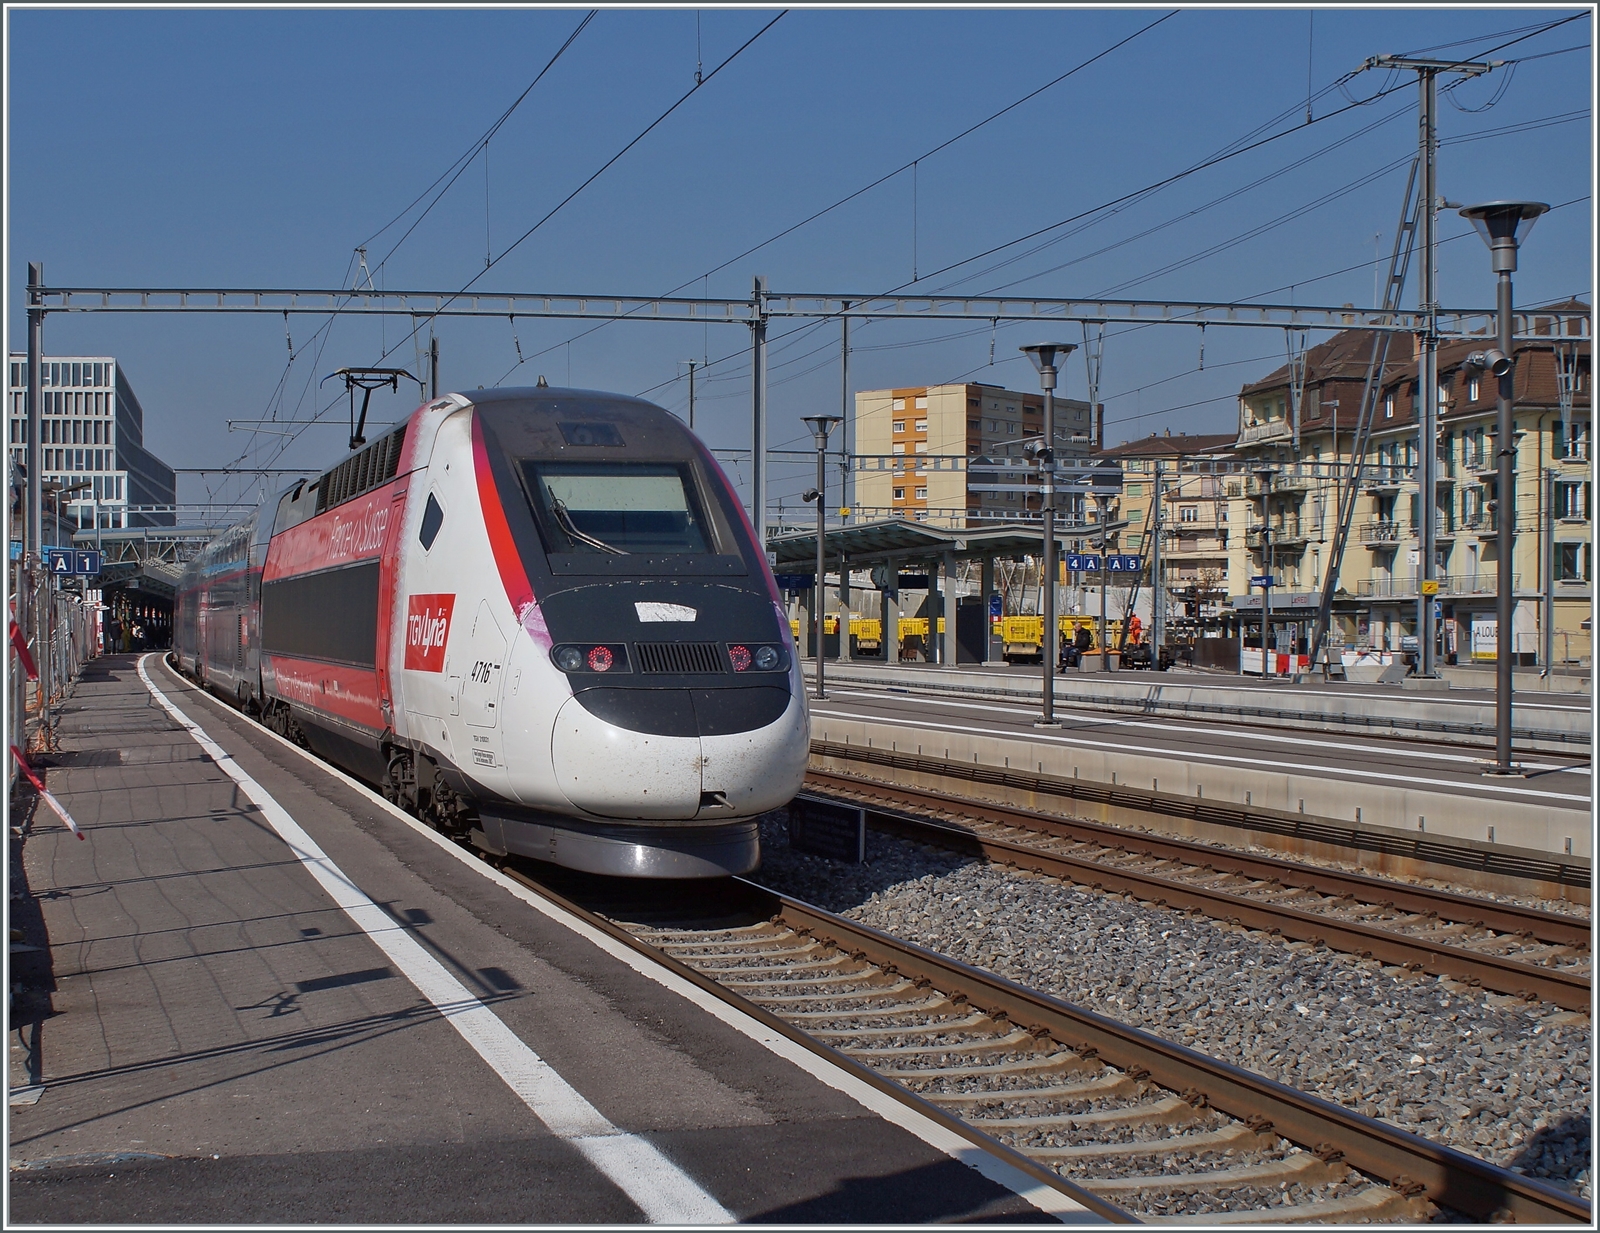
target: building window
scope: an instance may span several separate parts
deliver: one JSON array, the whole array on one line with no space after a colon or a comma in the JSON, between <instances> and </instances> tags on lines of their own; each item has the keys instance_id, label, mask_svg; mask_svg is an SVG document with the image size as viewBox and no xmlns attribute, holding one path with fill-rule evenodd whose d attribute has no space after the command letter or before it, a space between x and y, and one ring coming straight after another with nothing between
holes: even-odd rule
<instances>
[{"instance_id":1,"label":"building window","mask_svg":"<svg viewBox=\"0 0 1600 1233\"><path fill-rule=\"evenodd\" d=\"M1128 522L1133 523L1142 522L1143 518L1143 509L1128 509L1126 516Z\"/></svg>"},{"instance_id":2,"label":"building window","mask_svg":"<svg viewBox=\"0 0 1600 1233\"><path fill-rule=\"evenodd\" d=\"M1571 421L1558 421L1553 427L1552 455L1556 458L1577 461L1587 461L1590 423L1586 420L1573 420Z\"/></svg>"},{"instance_id":3,"label":"building window","mask_svg":"<svg viewBox=\"0 0 1600 1233\"><path fill-rule=\"evenodd\" d=\"M1198 507L1194 506L1184 506L1180 508L1180 522L1185 523L1194 523L1198 522Z\"/></svg>"},{"instance_id":4,"label":"building window","mask_svg":"<svg viewBox=\"0 0 1600 1233\"><path fill-rule=\"evenodd\" d=\"M1394 417L1395 409L1395 397L1393 393L1390 393L1385 396L1384 407L1384 418L1391 419Z\"/></svg>"},{"instance_id":5,"label":"building window","mask_svg":"<svg viewBox=\"0 0 1600 1233\"><path fill-rule=\"evenodd\" d=\"M1588 520L1591 490L1589 482L1562 482L1555 486L1555 507L1556 517L1563 520Z\"/></svg>"},{"instance_id":6,"label":"building window","mask_svg":"<svg viewBox=\"0 0 1600 1233\"><path fill-rule=\"evenodd\" d=\"M928 421L925 419L917 419L914 425L914 431L921 433L926 433L928 429Z\"/></svg>"},{"instance_id":7,"label":"building window","mask_svg":"<svg viewBox=\"0 0 1600 1233\"><path fill-rule=\"evenodd\" d=\"M1007 435L1015 435L1017 424L1014 422L1007 422L1006 429Z\"/></svg>"},{"instance_id":8,"label":"building window","mask_svg":"<svg viewBox=\"0 0 1600 1233\"><path fill-rule=\"evenodd\" d=\"M1564 582L1586 582L1590 581L1591 556L1590 545L1586 543L1556 543L1555 572L1556 580Z\"/></svg>"},{"instance_id":9,"label":"building window","mask_svg":"<svg viewBox=\"0 0 1600 1233\"><path fill-rule=\"evenodd\" d=\"M894 433L905 433L905 421L901 420L893 421L892 429Z\"/></svg>"},{"instance_id":10,"label":"building window","mask_svg":"<svg viewBox=\"0 0 1600 1233\"><path fill-rule=\"evenodd\" d=\"M904 487L898 487L893 489L893 499L897 501L904 500L905 498L905 491Z\"/></svg>"},{"instance_id":11,"label":"building window","mask_svg":"<svg viewBox=\"0 0 1600 1233\"><path fill-rule=\"evenodd\" d=\"M1480 396L1480 382L1479 378L1473 377L1468 380L1467 389L1467 397L1469 402L1477 402Z\"/></svg>"},{"instance_id":12,"label":"building window","mask_svg":"<svg viewBox=\"0 0 1600 1233\"><path fill-rule=\"evenodd\" d=\"M915 488L915 498L918 500L927 500L927 488L924 486Z\"/></svg>"},{"instance_id":13,"label":"building window","mask_svg":"<svg viewBox=\"0 0 1600 1233\"><path fill-rule=\"evenodd\" d=\"M927 396L915 396L915 409L922 410L927 408Z\"/></svg>"},{"instance_id":14,"label":"building window","mask_svg":"<svg viewBox=\"0 0 1600 1233\"><path fill-rule=\"evenodd\" d=\"M905 399L901 397L892 398L892 410L897 411L903 411L905 408Z\"/></svg>"}]
</instances>

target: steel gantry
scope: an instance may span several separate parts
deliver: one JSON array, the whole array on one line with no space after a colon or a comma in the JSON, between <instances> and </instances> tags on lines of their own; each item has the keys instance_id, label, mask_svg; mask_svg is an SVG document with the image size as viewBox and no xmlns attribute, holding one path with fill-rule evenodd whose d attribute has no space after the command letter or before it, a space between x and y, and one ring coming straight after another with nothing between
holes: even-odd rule
<instances>
[{"instance_id":1,"label":"steel gantry","mask_svg":"<svg viewBox=\"0 0 1600 1233\"><path fill-rule=\"evenodd\" d=\"M1055 297L1010 297L792 292L770 290L758 276L748 298L382 290L371 289L50 287L44 283L42 265L30 264L26 303L29 322L28 407L30 460L37 456L40 406L37 354L42 353L42 322L52 312L400 316L417 323L439 317L526 318L737 325L750 330L752 367L752 519L764 540L766 525L766 360L768 327L773 320L868 320L1080 323L1089 326L1154 324L1335 331L1358 329L1381 334L1429 334L1437 340L1491 335L1494 329L1495 309L1433 309L1429 312L1328 306ZM1519 339L1559 335L1588 338L1588 317L1581 313L1548 310L1518 312L1513 330ZM30 467L29 551L37 555L36 470Z\"/></svg>"}]
</instances>

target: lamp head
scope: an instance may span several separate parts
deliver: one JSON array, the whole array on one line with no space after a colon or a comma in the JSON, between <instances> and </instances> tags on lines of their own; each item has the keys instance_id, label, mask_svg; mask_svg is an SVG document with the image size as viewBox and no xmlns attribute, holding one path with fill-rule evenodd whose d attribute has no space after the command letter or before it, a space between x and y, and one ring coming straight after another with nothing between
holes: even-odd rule
<instances>
[{"instance_id":1,"label":"lamp head","mask_svg":"<svg viewBox=\"0 0 1600 1233\"><path fill-rule=\"evenodd\" d=\"M801 417L812 433L818 450L825 450L829 436L834 427L842 421L843 416L829 414Z\"/></svg>"},{"instance_id":2,"label":"lamp head","mask_svg":"<svg viewBox=\"0 0 1600 1233\"><path fill-rule=\"evenodd\" d=\"M1529 232L1534 221L1551 207L1544 203L1520 201L1496 201L1463 208L1458 212L1470 221L1491 250L1494 273L1511 273L1517 269L1517 248Z\"/></svg>"},{"instance_id":3,"label":"lamp head","mask_svg":"<svg viewBox=\"0 0 1600 1233\"><path fill-rule=\"evenodd\" d=\"M1494 348L1487 351L1472 352L1467 359L1467 364L1471 367L1486 371L1496 378L1502 377L1511 371L1513 361L1498 349Z\"/></svg>"},{"instance_id":4,"label":"lamp head","mask_svg":"<svg viewBox=\"0 0 1600 1233\"><path fill-rule=\"evenodd\" d=\"M1075 349L1075 344L1061 343L1037 343L1023 346L1018 349L1027 354L1036 369L1041 375L1043 388L1052 391L1055 387L1055 377L1058 366L1058 361L1063 359Z\"/></svg>"}]
</instances>

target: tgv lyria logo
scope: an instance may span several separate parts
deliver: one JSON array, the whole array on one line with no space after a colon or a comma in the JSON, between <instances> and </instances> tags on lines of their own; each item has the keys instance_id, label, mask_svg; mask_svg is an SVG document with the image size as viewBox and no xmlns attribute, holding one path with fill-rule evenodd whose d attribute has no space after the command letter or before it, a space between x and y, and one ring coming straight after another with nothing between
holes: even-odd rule
<instances>
[{"instance_id":1,"label":"tgv lyria logo","mask_svg":"<svg viewBox=\"0 0 1600 1233\"><path fill-rule=\"evenodd\" d=\"M406 631L405 669L438 673L443 671L446 646L455 598L455 594L424 594L409 596Z\"/></svg>"}]
</instances>

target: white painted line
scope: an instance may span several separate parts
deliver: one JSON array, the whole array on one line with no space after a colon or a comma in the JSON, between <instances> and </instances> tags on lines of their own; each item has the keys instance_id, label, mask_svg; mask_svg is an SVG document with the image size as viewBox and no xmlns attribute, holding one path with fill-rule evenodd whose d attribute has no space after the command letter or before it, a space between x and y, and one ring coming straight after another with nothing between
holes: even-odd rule
<instances>
[{"instance_id":1,"label":"white painted line","mask_svg":"<svg viewBox=\"0 0 1600 1233\"><path fill-rule=\"evenodd\" d=\"M492 882L545 917L576 934L646 978L681 997L869 1110L1065 1223L1105 1223L1104 1218L1051 1187L982 1150L944 1126L863 1081L680 976L664 968L481 861L348 774L258 724L252 729L355 791L474 872ZM233 712L220 701L197 691L208 704Z\"/></svg>"},{"instance_id":2,"label":"white painted line","mask_svg":"<svg viewBox=\"0 0 1600 1233\"><path fill-rule=\"evenodd\" d=\"M244 771L221 746L177 708L152 681L145 668L146 656L138 662L138 673L156 700L256 805L304 867L356 925L361 928L554 1135L569 1142L639 1207L651 1222L666 1224L735 1223L735 1217L646 1139L615 1127L348 878L269 792Z\"/></svg>"},{"instance_id":3,"label":"white painted line","mask_svg":"<svg viewBox=\"0 0 1600 1233\"><path fill-rule=\"evenodd\" d=\"M1218 729L1185 724L1111 717L1104 713L1063 710L1058 706L1055 712L1057 719L1072 719L1097 727L1129 728L1185 736L1213 736L1231 741L1250 740L1272 745L1303 746L1318 750L1346 751L1369 757L1375 752L1373 745L1291 737L1244 729ZM1036 716L1039 709L918 696L913 699L866 690L833 690L829 697L865 698L883 702L913 702L916 706L933 705L1024 717ZM1401 745L1384 745L1380 751L1384 756L1480 765L1485 761L1484 755L1445 753L1411 748ZM1521 764L1531 769L1589 775L1590 767L1526 762Z\"/></svg>"},{"instance_id":4,"label":"white painted line","mask_svg":"<svg viewBox=\"0 0 1600 1233\"><path fill-rule=\"evenodd\" d=\"M1571 802L1587 808L1590 797L1503 786L1490 780L1473 784L1351 768L1338 768L1269 760L1254 756L1235 756L1188 750L1167 750L1143 747L1112 750L1119 754L1173 759L1186 762L1201 761L1239 764L1253 768L1283 770L1316 778L1333 779L1352 777L1396 782L1409 786L1430 786L1461 790L1470 786L1472 794L1479 792ZM1105 742L1035 732L1014 734L1003 730L934 722L918 719L918 729L965 733L997 739L1056 744L1104 750ZM810 715L881 724L894 722L886 717L820 709L812 704Z\"/></svg>"},{"instance_id":5,"label":"white painted line","mask_svg":"<svg viewBox=\"0 0 1600 1233\"><path fill-rule=\"evenodd\" d=\"M1393 693L1356 691L1307 690L1303 687L1266 685L1246 678L1231 678L1230 684L1177 677L1150 682L1150 688L1177 691L1251 692L1283 697L1292 690L1292 696L1344 699L1361 698L1390 699ZM928 688L938 688L942 681L976 682L997 692L1006 692L1005 684L1025 681L1021 675L915 669L917 673L924 676ZM1453 698L1430 694L1428 700L1430 705L1493 707L1493 685L1481 690L1468 686L1468 691L1485 693L1490 696L1477 698ZM1587 712L1592 708L1586 706L1530 700L1529 695L1537 691L1516 691L1517 709ZM913 685L925 683L913 681L910 675L892 676L884 674L885 689L910 680ZM1057 674L1057 684L1070 680L1073 672ZM807 680L815 680L814 667L806 669ZM1107 695L1109 701L1128 701L1113 695ZM876 670L870 666L863 669L868 672Z\"/></svg>"}]
</instances>

